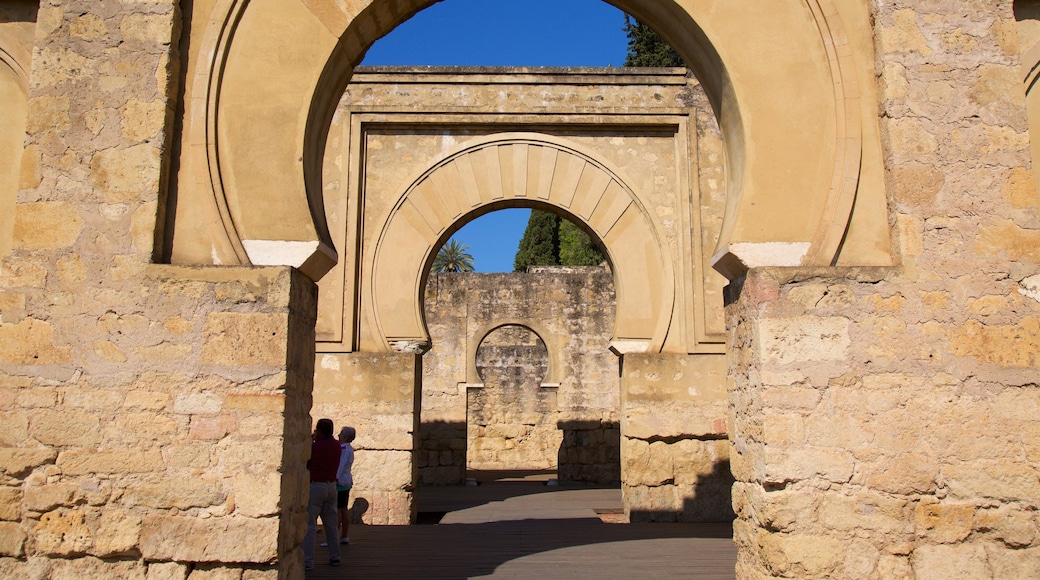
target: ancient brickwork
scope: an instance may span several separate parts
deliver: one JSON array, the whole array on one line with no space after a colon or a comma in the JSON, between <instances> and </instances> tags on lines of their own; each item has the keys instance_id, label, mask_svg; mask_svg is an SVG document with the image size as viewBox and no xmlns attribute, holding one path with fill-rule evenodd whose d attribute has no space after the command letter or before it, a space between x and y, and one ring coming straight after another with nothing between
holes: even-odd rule
<instances>
[{"instance_id":1,"label":"ancient brickwork","mask_svg":"<svg viewBox=\"0 0 1040 580\"><path fill-rule=\"evenodd\" d=\"M547 470L556 468L562 435L557 425L558 413L555 385L545 388L541 387L549 364L545 343L532 330L520 325L512 324L499 327L484 337L476 351L476 369L481 381L480 388L467 388L467 468L479 470Z\"/></svg>"},{"instance_id":2,"label":"ancient brickwork","mask_svg":"<svg viewBox=\"0 0 1040 580\"><path fill-rule=\"evenodd\" d=\"M741 551L737 574L748 577L973 578L1025 578L1040 575L1040 478L1037 473L1040 345L1040 302L1036 294L1040 245L1036 190L1029 169L1029 150L1011 2L935 3L876 3L884 133L894 220L898 228L902 267L890 270L765 270L751 272L729 308L732 380L734 501L739 517L734 534Z\"/></svg>"},{"instance_id":3,"label":"ancient brickwork","mask_svg":"<svg viewBox=\"0 0 1040 580\"><path fill-rule=\"evenodd\" d=\"M610 483L619 481L619 442L616 435L619 389L617 375L618 357L608 350L615 309L612 275L603 268L549 268L524 274L439 274L431 276L426 292L425 311L432 338L432 349L423 356L422 446L417 460L422 484L461 484L467 465L475 469L557 469L560 480ZM522 374L538 382L502 389L503 372L539 363L534 360L493 357L490 350L481 354L503 327L528 329L543 342L541 367ZM479 456L466 458L468 424L472 431L471 452L479 450ZM477 428L488 414L495 418L494 424Z\"/></svg>"},{"instance_id":4,"label":"ancient brickwork","mask_svg":"<svg viewBox=\"0 0 1040 580\"><path fill-rule=\"evenodd\" d=\"M13 228L12 249L0 265L0 469L0 577L185 577L193 571L276 578L297 566L305 493L316 296L314 283L287 268L184 268L150 265L162 217L164 172L177 67L176 48L180 17L176 2L113 3L53 1L40 6L28 95L27 138Z\"/></svg>"}]
</instances>

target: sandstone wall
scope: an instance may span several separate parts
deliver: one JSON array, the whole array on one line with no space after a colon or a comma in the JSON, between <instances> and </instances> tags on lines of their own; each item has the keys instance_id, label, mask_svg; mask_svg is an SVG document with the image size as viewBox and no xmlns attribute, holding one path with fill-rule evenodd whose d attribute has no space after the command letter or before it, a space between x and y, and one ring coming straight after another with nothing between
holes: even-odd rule
<instances>
[{"instance_id":1,"label":"sandstone wall","mask_svg":"<svg viewBox=\"0 0 1040 580\"><path fill-rule=\"evenodd\" d=\"M180 268L150 265L163 218L165 170L177 84L178 2L137 3L45 1L38 12L27 96L26 141L8 254L0 256L0 544L0 577L187 577L190 573L271 578L298 573L303 522L316 297L315 284L286 268Z\"/></svg>"},{"instance_id":2,"label":"sandstone wall","mask_svg":"<svg viewBox=\"0 0 1040 580\"><path fill-rule=\"evenodd\" d=\"M874 2L882 119L892 219L898 234L902 267L889 270L761 270L732 286L728 314L732 355L730 360L734 490L740 577L973 578L1023 578L1040 576L1040 485L1037 419L1040 408L1040 297L1037 293L1040 252L1037 192L1029 170L1029 143L1011 2Z\"/></svg>"},{"instance_id":3,"label":"sandstone wall","mask_svg":"<svg viewBox=\"0 0 1040 580\"><path fill-rule=\"evenodd\" d=\"M425 312L432 339L432 349L423 356L423 382L421 444L418 459L421 484L461 484L467 465L474 469L535 469L558 468L561 480L613 483L619 480L618 440L602 434L617 427L618 396L617 358L609 349L614 310L613 281L610 272L601 268L548 269L525 274L439 274L431 276L426 289ZM533 357L499 359L491 349L496 329L507 324L533 330L543 346L541 363ZM516 378L508 375L525 367L535 366ZM472 433L467 460L467 424ZM493 415L493 425L488 425L488 416Z\"/></svg>"}]
</instances>

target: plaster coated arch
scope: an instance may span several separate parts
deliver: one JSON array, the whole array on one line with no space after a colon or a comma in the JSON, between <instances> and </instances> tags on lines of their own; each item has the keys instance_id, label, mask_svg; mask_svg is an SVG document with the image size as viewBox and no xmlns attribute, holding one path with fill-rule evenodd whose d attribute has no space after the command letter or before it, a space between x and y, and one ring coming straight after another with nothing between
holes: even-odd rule
<instances>
[{"instance_id":1,"label":"plaster coated arch","mask_svg":"<svg viewBox=\"0 0 1040 580\"><path fill-rule=\"evenodd\" d=\"M468 141L413 181L384 219L371 263L362 268L372 273L362 290L362 304L370 305L375 335L383 338L386 349L399 349L401 345L429 344L429 336L423 314L421 299L433 254L465 217L490 206L542 204L564 211L583 223L603 244L615 275L617 313L611 345L618 352L661 352L671 324L676 296L673 261L653 214L607 163L586 153L565 139L534 133L505 133Z\"/></svg>"},{"instance_id":2,"label":"plaster coated arch","mask_svg":"<svg viewBox=\"0 0 1040 580\"><path fill-rule=\"evenodd\" d=\"M873 44L867 4L856 0L778 0L765 12L749 1L714 3L691 0L611 0L613 4L653 26L678 49L703 84L720 122L727 152L727 205L714 266L732 279L753 266L833 265L850 237L863 240L842 258L842 264L875 264L886 260L888 235L879 139L873 93ZM299 267L317 279L338 259L326 228L321 196L321 167L327 131L341 93L368 46L432 2L427 0L362 1L345 7L333 0L215 0L194 82L208 88L193 91L191 148L213 178L198 180L213 195L233 251L214 250L214 259L223 263L286 264ZM850 222L854 205L860 225Z\"/></svg>"},{"instance_id":3,"label":"plaster coated arch","mask_svg":"<svg viewBox=\"0 0 1040 580\"><path fill-rule=\"evenodd\" d=\"M28 47L11 31L0 27L0 109L3 113L3 121L0 125L0 258L5 257L12 250L17 196L20 183L21 164L26 130L27 100L31 54Z\"/></svg>"}]
</instances>

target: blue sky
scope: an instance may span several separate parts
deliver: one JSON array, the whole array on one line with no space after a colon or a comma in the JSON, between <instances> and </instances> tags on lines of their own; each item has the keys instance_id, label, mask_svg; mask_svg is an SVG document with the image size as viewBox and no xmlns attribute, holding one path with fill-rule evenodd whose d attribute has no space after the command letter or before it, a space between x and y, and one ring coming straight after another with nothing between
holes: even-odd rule
<instances>
[{"instance_id":1,"label":"blue sky","mask_svg":"<svg viewBox=\"0 0 1040 580\"><path fill-rule=\"evenodd\" d=\"M373 45L366 55L362 65L507 66L623 66L627 50L627 38L623 31L624 15L619 9L598 0L444 0L419 13ZM529 209L511 209L490 213L467 224L452 238L469 246L478 272L508 272L513 270L513 259L528 218Z\"/></svg>"}]
</instances>

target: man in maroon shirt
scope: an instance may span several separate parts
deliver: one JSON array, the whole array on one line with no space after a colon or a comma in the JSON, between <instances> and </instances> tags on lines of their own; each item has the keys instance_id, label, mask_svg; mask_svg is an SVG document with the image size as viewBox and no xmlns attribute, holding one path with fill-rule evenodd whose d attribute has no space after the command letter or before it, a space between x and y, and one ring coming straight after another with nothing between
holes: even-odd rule
<instances>
[{"instance_id":1,"label":"man in maroon shirt","mask_svg":"<svg viewBox=\"0 0 1040 580\"><path fill-rule=\"evenodd\" d=\"M325 418L318 420L312 439L311 459L306 463L310 474L310 495L308 505L308 524L303 546L305 570L313 570L317 518L320 514L329 548L330 565L335 566L339 565L341 557L338 535L337 493L336 485L341 449L339 443L333 437L334 426L330 419Z\"/></svg>"}]
</instances>

